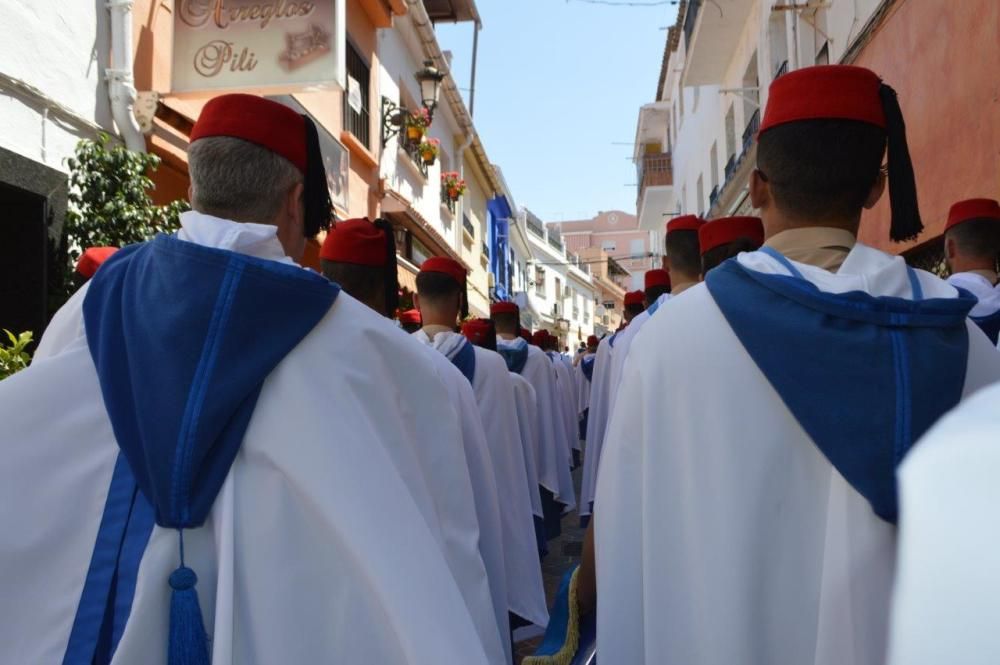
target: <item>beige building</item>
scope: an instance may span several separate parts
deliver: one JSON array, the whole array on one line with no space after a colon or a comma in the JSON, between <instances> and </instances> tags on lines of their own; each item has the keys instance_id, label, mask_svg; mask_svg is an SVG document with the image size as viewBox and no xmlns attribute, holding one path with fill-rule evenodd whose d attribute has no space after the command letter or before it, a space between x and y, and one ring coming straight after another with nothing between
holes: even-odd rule
<instances>
[{"instance_id":1,"label":"beige building","mask_svg":"<svg viewBox=\"0 0 1000 665\"><path fill-rule=\"evenodd\" d=\"M580 254L583 249L599 248L626 270L629 275L626 285L629 290L643 289L645 271L661 265L662 247L655 246L652 235L649 231L640 229L637 216L619 210L600 212L596 217L588 220L578 220L550 223L549 226L557 229L563 238L568 252Z\"/></svg>"}]
</instances>

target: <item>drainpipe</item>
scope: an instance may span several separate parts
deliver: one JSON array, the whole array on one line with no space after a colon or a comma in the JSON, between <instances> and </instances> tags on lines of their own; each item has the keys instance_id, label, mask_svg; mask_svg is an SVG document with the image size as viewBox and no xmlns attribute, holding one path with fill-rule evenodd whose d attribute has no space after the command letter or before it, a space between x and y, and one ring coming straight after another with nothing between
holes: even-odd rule
<instances>
[{"instance_id":1,"label":"drainpipe","mask_svg":"<svg viewBox=\"0 0 1000 665\"><path fill-rule=\"evenodd\" d=\"M129 150L142 153L146 151L146 143L133 112L137 94L134 84L133 71L132 16L133 0L111 0L106 6L111 15L111 66L104 71L108 82L112 114L117 128Z\"/></svg>"},{"instance_id":2,"label":"drainpipe","mask_svg":"<svg viewBox=\"0 0 1000 665\"><path fill-rule=\"evenodd\" d=\"M475 135L473 127L467 127L468 136L460 148L458 154L460 158L459 165L459 173L461 179L465 179L464 169L465 157L465 153L473 143ZM457 236L456 250L461 254L461 248L463 240L462 231L462 219L458 219L456 224ZM470 197L467 195L462 198L461 212L463 220L467 202ZM473 248L475 256L475 245Z\"/></svg>"}]
</instances>

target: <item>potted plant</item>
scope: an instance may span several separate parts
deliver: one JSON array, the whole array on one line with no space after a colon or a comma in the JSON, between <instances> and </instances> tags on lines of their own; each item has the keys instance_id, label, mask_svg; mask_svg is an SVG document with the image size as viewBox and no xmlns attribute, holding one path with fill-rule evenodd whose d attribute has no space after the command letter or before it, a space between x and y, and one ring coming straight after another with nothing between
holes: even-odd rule
<instances>
[{"instance_id":1,"label":"potted plant","mask_svg":"<svg viewBox=\"0 0 1000 665\"><path fill-rule=\"evenodd\" d=\"M442 187L447 194L448 199L454 202L467 192L467 188L465 180L461 178L458 172L447 172L441 174L442 183Z\"/></svg>"},{"instance_id":2,"label":"potted plant","mask_svg":"<svg viewBox=\"0 0 1000 665\"><path fill-rule=\"evenodd\" d=\"M412 143L417 143L422 139L431 123L430 113L426 108L422 108L417 111L409 114L406 121L406 125L407 139Z\"/></svg>"},{"instance_id":3,"label":"potted plant","mask_svg":"<svg viewBox=\"0 0 1000 665\"><path fill-rule=\"evenodd\" d=\"M429 166L435 162L440 150L440 141L435 138L430 138L421 142L418 147L418 151L424 163Z\"/></svg>"}]
</instances>

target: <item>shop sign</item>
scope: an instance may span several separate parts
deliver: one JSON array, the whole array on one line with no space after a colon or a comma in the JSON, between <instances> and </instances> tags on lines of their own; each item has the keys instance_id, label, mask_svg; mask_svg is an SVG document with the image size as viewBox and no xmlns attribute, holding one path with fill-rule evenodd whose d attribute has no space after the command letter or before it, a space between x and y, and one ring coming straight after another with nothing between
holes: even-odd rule
<instances>
[{"instance_id":1,"label":"shop sign","mask_svg":"<svg viewBox=\"0 0 1000 665\"><path fill-rule=\"evenodd\" d=\"M172 74L172 93L179 94L207 91L293 92L344 87L345 22L343 0L176 0L174 16Z\"/></svg>"}]
</instances>

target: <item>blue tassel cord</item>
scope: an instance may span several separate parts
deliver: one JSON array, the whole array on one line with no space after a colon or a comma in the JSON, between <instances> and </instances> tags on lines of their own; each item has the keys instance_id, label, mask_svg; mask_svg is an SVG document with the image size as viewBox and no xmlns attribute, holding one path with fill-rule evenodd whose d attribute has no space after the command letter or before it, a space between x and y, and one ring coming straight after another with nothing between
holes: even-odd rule
<instances>
[{"instance_id":1,"label":"blue tassel cord","mask_svg":"<svg viewBox=\"0 0 1000 665\"><path fill-rule=\"evenodd\" d=\"M180 542L181 564L170 576L169 583L172 589L168 651L168 665L210 665L208 645L208 639L205 629L196 589L197 577L194 571L184 565L183 536L181 532Z\"/></svg>"}]
</instances>

